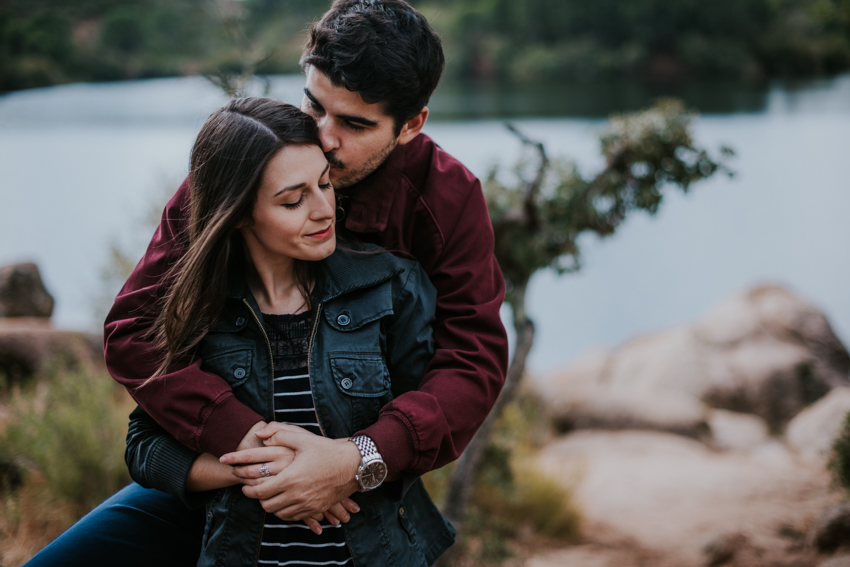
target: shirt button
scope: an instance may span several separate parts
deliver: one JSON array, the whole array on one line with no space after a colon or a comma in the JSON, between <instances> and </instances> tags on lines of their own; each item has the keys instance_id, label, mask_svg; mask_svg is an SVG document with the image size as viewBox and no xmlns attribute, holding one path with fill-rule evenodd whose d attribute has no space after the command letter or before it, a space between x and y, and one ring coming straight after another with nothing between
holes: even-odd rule
<instances>
[{"instance_id":1,"label":"shirt button","mask_svg":"<svg viewBox=\"0 0 850 567\"><path fill-rule=\"evenodd\" d=\"M240 379L246 376L246 370L243 368L239 367L234 370L233 374L236 379Z\"/></svg>"},{"instance_id":2,"label":"shirt button","mask_svg":"<svg viewBox=\"0 0 850 567\"><path fill-rule=\"evenodd\" d=\"M400 507L399 510L399 514L400 516L404 516L405 515L405 511L404 507Z\"/></svg>"},{"instance_id":3,"label":"shirt button","mask_svg":"<svg viewBox=\"0 0 850 567\"><path fill-rule=\"evenodd\" d=\"M346 314L342 314L338 316L337 321L339 325L344 326L348 325L351 321L350 317Z\"/></svg>"},{"instance_id":4,"label":"shirt button","mask_svg":"<svg viewBox=\"0 0 850 567\"><path fill-rule=\"evenodd\" d=\"M236 326L241 326L245 324L246 320L244 317L238 317L235 322Z\"/></svg>"},{"instance_id":5,"label":"shirt button","mask_svg":"<svg viewBox=\"0 0 850 567\"><path fill-rule=\"evenodd\" d=\"M341 380L341 384L342 388L346 390L350 389L353 385L353 381L350 378L346 377Z\"/></svg>"}]
</instances>

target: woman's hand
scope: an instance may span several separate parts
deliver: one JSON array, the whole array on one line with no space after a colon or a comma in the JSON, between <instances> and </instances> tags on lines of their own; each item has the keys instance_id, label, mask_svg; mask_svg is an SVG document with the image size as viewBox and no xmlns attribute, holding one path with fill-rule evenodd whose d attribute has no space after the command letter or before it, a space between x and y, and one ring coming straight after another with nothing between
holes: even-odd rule
<instances>
[{"instance_id":1,"label":"woman's hand","mask_svg":"<svg viewBox=\"0 0 850 567\"><path fill-rule=\"evenodd\" d=\"M260 499L264 509L285 520L303 520L314 533L320 534L322 529L319 523L322 518L335 525L349 521L351 513L359 512L359 506L349 498L344 498L330 506L326 510L310 513L296 517L284 514L282 509L290 504L290 498L277 498L283 491L278 475L292 463L296 456L296 451L291 447L273 444L277 440L271 439L265 447L234 452L222 456L221 463L232 466L232 472L245 486L257 487L264 485L262 492L268 498ZM261 434L257 432L258 436L268 439L279 431L285 431L290 434L307 436L324 439L298 427L276 423L272 423L270 428ZM269 474L264 476L260 467L264 464ZM246 489L242 490L248 496L254 498Z\"/></svg>"},{"instance_id":2,"label":"woman's hand","mask_svg":"<svg viewBox=\"0 0 850 567\"><path fill-rule=\"evenodd\" d=\"M284 470L260 483L249 484L243 487L243 492L246 496L260 500L264 509L285 520L301 520L328 511L336 518L342 520L337 515L356 511L356 504L350 501L346 504L347 497L359 488L355 475L361 462L360 450L346 439L333 440L313 434L299 427L276 423L272 423L255 433L269 447L284 447L294 450L295 458ZM229 460L225 454L221 461L227 464L238 464ZM338 503L343 509L335 508ZM257 467L253 472L260 473Z\"/></svg>"}]
</instances>

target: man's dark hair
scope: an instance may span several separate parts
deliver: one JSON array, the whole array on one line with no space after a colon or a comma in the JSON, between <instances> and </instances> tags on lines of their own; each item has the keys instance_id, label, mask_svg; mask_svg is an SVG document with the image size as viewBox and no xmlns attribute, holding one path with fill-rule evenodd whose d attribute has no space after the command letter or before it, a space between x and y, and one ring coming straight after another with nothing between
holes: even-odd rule
<instances>
[{"instance_id":1,"label":"man's dark hair","mask_svg":"<svg viewBox=\"0 0 850 567\"><path fill-rule=\"evenodd\" d=\"M332 83L358 93L368 104L382 103L385 112L394 118L397 136L405 122L417 115L428 102L439 81L445 62L440 38L420 13L404 0L336 0L322 19L311 26L309 37L301 59L302 68L311 65L328 77Z\"/></svg>"}]
</instances>

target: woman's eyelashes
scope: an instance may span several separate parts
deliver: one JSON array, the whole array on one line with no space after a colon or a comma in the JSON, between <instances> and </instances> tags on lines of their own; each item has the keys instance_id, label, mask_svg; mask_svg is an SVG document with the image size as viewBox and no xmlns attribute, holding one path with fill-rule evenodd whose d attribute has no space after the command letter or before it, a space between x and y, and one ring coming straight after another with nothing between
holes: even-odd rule
<instances>
[{"instance_id":1,"label":"woman's eyelashes","mask_svg":"<svg viewBox=\"0 0 850 567\"><path fill-rule=\"evenodd\" d=\"M296 209L303 205L305 198L303 192L298 200L298 201L291 203L282 203L282 207L283 206L288 209Z\"/></svg>"},{"instance_id":2,"label":"woman's eyelashes","mask_svg":"<svg viewBox=\"0 0 850 567\"><path fill-rule=\"evenodd\" d=\"M300 194L298 201L289 203L281 203L282 206L288 209L296 209L304 204L306 191ZM322 191L327 190L332 188L332 183L329 181L323 184L320 183L318 186Z\"/></svg>"}]
</instances>

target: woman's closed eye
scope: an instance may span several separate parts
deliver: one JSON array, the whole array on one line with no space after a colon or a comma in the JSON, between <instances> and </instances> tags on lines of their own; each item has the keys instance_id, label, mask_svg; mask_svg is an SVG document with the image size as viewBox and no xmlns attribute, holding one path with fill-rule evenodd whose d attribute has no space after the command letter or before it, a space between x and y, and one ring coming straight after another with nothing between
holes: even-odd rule
<instances>
[{"instance_id":1,"label":"woman's closed eye","mask_svg":"<svg viewBox=\"0 0 850 567\"><path fill-rule=\"evenodd\" d=\"M291 203L282 203L282 207L283 206L288 209L296 209L303 205L305 198L303 192L298 200L298 201Z\"/></svg>"}]
</instances>

